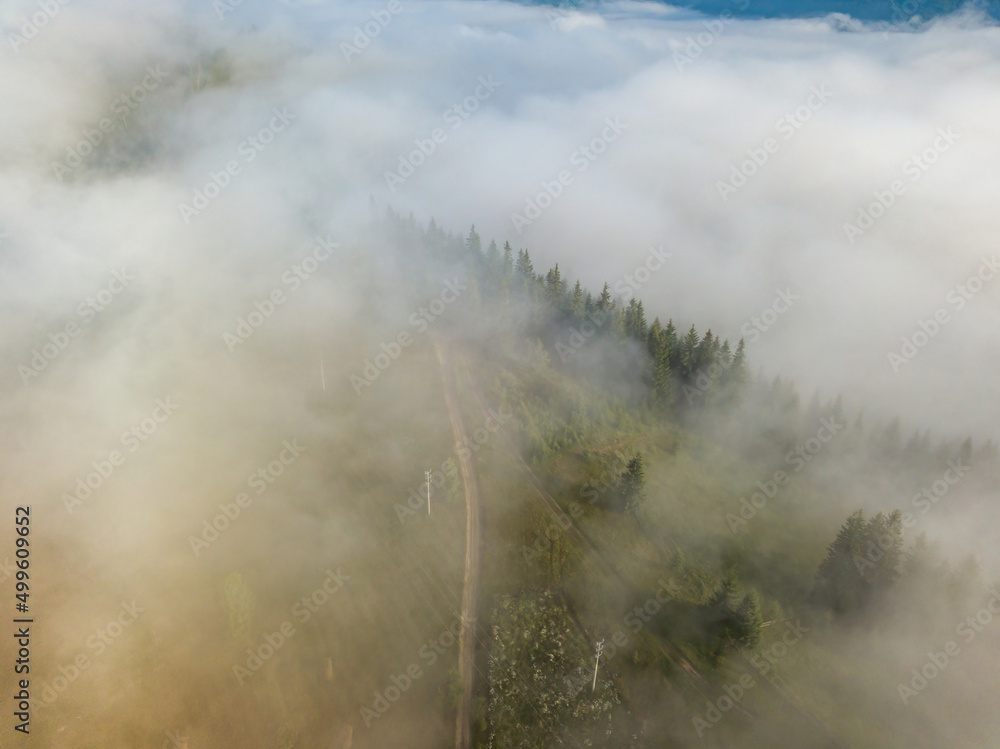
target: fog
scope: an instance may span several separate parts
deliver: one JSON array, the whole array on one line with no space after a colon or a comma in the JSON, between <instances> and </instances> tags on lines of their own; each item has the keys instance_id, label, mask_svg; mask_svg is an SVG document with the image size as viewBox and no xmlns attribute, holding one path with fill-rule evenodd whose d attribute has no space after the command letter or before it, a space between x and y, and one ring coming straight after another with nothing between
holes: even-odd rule
<instances>
[{"instance_id":1,"label":"fog","mask_svg":"<svg viewBox=\"0 0 1000 749\"><path fill-rule=\"evenodd\" d=\"M556 8L488 1L153 3L13 1L0 8L0 127L4 145L0 161L0 485L6 516L0 560L14 557L13 507L31 505L37 694L81 651L94 666L33 716L36 746L157 746L183 731L192 749L236 740L283 747L271 727L330 710L301 735L304 746L438 746L452 732L445 665L367 731L357 709L451 624L461 601L465 522L457 483L446 537L406 535L391 508L454 452L433 343L500 327L477 318L463 263L425 251L377 224L389 209L464 237L473 223L483 242L529 249L538 273L558 262L564 281L642 298L647 316L745 343L749 368L761 383L791 377L803 399L843 396L845 413L882 426L899 416L904 441L915 428L950 442L996 440L996 374L1000 369L999 213L1000 30L977 7L899 28L837 16L777 20L713 16L655 3L623 2ZM318 613L327 629L288 642L313 671L254 673L255 709L234 685L233 658L290 618L295 602L342 573L347 579ZM934 514L925 527L950 552L975 552L988 581L997 576L991 486L986 479L964 490L977 511ZM831 530L812 552L815 564L853 507L888 510L909 502L908 483L889 467L885 484L859 483L819 515ZM358 392L367 362L405 330L417 344ZM105 655L86 641L134 601L142 610ZM880 654L904 673L922 657L919 632L914 652ZM287 677L310 698L272 698L271 686ZM614 354L597 345L584 353L598 377ZM222 511L233 526L207 541L202 528ZM410 319L437 297L444 302L422 327ZM692 545L724 554L707 527ZM18 690L4 644L4 694ZM950 720L942 706L921 714L937 726ZM233 623L233 610L253 611L253 625ZM0 722L5 746L14 729L9 711ZM727 432L741 451L752 429ZM669 256L654 269L647 262L655 248ZM483 530L504 528L502 513Z\"/></svg>"}]
</instances>

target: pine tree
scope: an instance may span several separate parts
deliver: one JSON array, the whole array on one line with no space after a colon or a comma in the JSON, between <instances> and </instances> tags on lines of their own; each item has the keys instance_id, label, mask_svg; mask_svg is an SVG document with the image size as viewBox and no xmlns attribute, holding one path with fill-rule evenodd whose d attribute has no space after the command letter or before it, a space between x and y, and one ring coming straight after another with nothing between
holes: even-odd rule
<instances>
[{"instance_id":1,"label":"pine tree","mask_svg":"<svg viewBox=\"0 0 1000 749\"><path fill-rule=\"evenodd\" d=\"M547 272L545 279L545 288L546 298L551 306L555 309L561 309L565 295L565 285L562 280L558 262L554 267Z\"/></svg>"},{"instance_id":2,"label":"pine tree","mask_svg":"<svg viewBox=\"0 0 1000 749\"><path fill-rule=\"evenodd\" d=\"M597 302L597 306L598 310L604 312L609 311L614 306L612 300L608 283L605 283Z\"/></svg>"},{"instance_id":3,"label":"pine tree","mask_svg":"<svg viewBox=\"0 0 1000 749\"><path fill-rule=\"evenodd\" d=\"M747 382L747 369L745 355L745 347L744 340L741 338L734 353L731 365L728 371L728 381L739 388Z\"/></svg>"},{"instance_id":4,"label":"pine tree","mask_svg":"<svg viewBox=\"0 0 1000 749\"><path fill-rule=\"evenodd\" d=\"M666 346L662 346L655 362L653 381L653 400L657 410L662 413L666 411L674 404L674 376L671 364L669 351Z\"/></svg>"},{"instance_id":5,"label":"pine tree","mask_svg":"<svg viewBox=\"0 0 1000 749\"><path fill-rule=\"evenodd\" d=\"M750 649L756 646L760 641L763 623L758 596L754 591L750 591L744 597L735 613L733 631L733 639L739 647Z\"/></svg>"},{"instance_id":6,"label":"pine tree","mask_svg":"<svg viewBox=\"0 0 1000 749\"><path fill-rule=\"evenodd\" d=\"M671 319L668 319L668 323L664 329L663 337L664 345L669 355L671 366L676 369L679 359L679 347L676 329Z\"/></svg>"},{"instance_id":7,"label":"pine tree","mask_svg":"<svg viewBox=\"0 0 1000 749\"><path fill-rule=\"evenodd\" d=\"M690 379L696 371L699 337L693 324L680 345L680 369L682 376L686 379Z\"/></svg>"},{"instance_id":8,"label":"pine tree","mask_svg":"<svg viewBox=\"0 0 1000 749\"><path fill-rule=\"evenodd\" d=\"M624 320L625 326L624 332L626 336L639 341L645 341L648 333L648 327L645 318L643 306L642 302L633 297L626 308Z\"/></svg>"},{"instance_id":9,"label":"pine tree","mask_svg":"<svg viewBox=\"0 0 1000 749\"><path fill-rule=\"evenodd\" d=\"M738 613L740 608L739 577L735 567L731 566L705 604L701 607L702 627L706 640L707 658L715 666L722 662L729 648L737 644L742 633Z\"/></svg>"},{"instance_id":10,"label":"pine tree","mask_svg":"<svg viewBox=\"0 0 1000 749\"><path fill-rule=\"evenodd\" d=\"M900 575L904 559L902 548L902 518L899 509L887 515L880 512L871 519L865 530L866 539L865 548L866 560L873 563L872 568L866 568L865 572L874 592L879 594L888 590Z\"/></svg>"},{"instance_id":11,"label":"pine tree","mask_svg":"<svg viewBox=\"0 0 1000 749\"><path fill-rule=\"evenodd\" d=\"M695 371L703 370L707 371L715 361L717 346L717 342L710 329L709 329L698 345L696 350L695 361Z\"/></svg>"},{"instance_id":12,"label":"pine tree","mask_svg":"<svg viewBox=\"0 0 1000 749\"><path fill-rule=\"evenodd\" d=\"M658 361L663 344L663 330L658 316L649 327L649 331L646 337L646 344L647 352L654 364Z\"/></svg>"},{"instance_id":13,"label":"pine tree","mask_svg":"<svg viewBox=\"0 0 1000 749\"><path fill-rule=\"evenodd\" d=\"M903 572L905 559L902 548L902 518L899 509L888 515L880 512L866 522L863 511L859 510L850 516L829 548L827 556L819 568L814 589L814 600L836 614L856 614L867 608L876 597L883 596L892 588Z\"/></svg>"},{"instance_id":14,"label":"pine tree","mask_svg":"<svg viewBox=\"0 0 1000 749\"><path fill-rule=\"evenodd\" d=\"M579 280L577 280L573 289L570 302L570 311L575 321L578 322L583 320L585 316L586 306L582 288Z\"/></svg>"},{"instance_id":15,"label":"pine tree","mask_svg":"<svg viewBox=\"0 0 1000 749\"><path fill-rule=\"evenodd\" d=\"M624 504L626 511L634 512L639 509L645 497L645 476L644 461L641 453L637 453L627 464L626 471L623 476Z\"/></svg>"},{"instance_id":16,"label":"pine tree","mask_svg":"<svg viewBox=\"0 0 1000 749\"><path fill-rule=\"evenodd\" d=\"M739 581L739 576L735 566L731 565L727 570L721 581L719 586L709 602L709 606L714 607L722 607L728 612L732 612L735 608L738 599Z\"/></svg>"},{"instance_id":17,"label":"pine tree","mask_svg":"<svg viewBox=\"0 0 1000 749\"><path fill-rule=\"evenodd\" d=\"M717 357L717 362L723 369L728 370L732 363L733 356L728 339L726 339L718 350Z\"/></svg>"},{"instance_id":18,"label":"pine tree","mask_svg":"<svg viewBox=\"0 0 1000 749\"><path fill-rule=\"evenodd\" d=\"M498 270L500 266L500 253L495 240L491 240L486 253L486 258L487 266L492 273Z\"/></svg>"},{"instance_id":19,"label":"pine tree","mask_svg":"<svg viewBox=\"0 0 1000 749\"><path fill-rule=\"evenodd\" d=\"M467 238L466 239L466 247L476 260L480 259L482 254L481 241L480 236L473 225Z\"/></svg>"},{"instance_id":20,"label":"pine tree","mask_svg":"<svg viewBox=\"0 0 1000 749\"><path fill-rule=\"evenodd\" d=\"M504 246L503 250L502 267L502 278L508 281L513 278L514 267L514 263L512 255L512 248L508 240Z\"/></svg>"},{"instance_id":21,"label":"pine tree","mask_svg":"<svg viewBox=\"0 0 1000 749\"><path fill-rule=\"evenodd\" d=\"M869 586L855 565L855 558L863 559L866 521L863 510L858 510L850 516L839 531L818 571L813 594L814 601L837 614L843 614L858 610L867 602Z\"/></svg>"},{"instance_id":22,"label":"pine tree","mask_svg":"<svg viewBox=\"0 0 1000 749\"><path fill-rule=\"evenodd\" d=\"M514 269L517 287L530 295L534 293L535 281L535 276L532 262L528 250L519 250L518 257Z\"/></svg>"}]
</instances>

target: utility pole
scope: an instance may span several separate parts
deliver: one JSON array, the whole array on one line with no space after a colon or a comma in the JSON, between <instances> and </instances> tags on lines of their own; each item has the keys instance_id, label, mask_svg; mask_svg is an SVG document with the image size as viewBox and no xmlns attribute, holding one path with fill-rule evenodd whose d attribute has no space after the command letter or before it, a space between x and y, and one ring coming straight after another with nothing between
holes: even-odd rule
<instances>
[{"instance_id":1,"label":"utility pole","mask_svg":"<svg viewBox=\"0 0 1000 749\"><path fill-rule=\"evenodd\" d=\"M603 645L604 641L603 639L597 643L596 650L595 668L592 689L592 693L596 688L596 682L598 669L599 659L603 651Z\"/></svg>"},{"instance_id":2,"label":"utility pole","mask_svg":"<svg viewBox=\"0 0 1000 749\"><path fill-rule=\"evenodd\" d=\"M425 472L425 478L427 489L428 515L432 514L431 513L430 494L430 489L431 471L427 470Z\"/></svg>"}]
</instances>

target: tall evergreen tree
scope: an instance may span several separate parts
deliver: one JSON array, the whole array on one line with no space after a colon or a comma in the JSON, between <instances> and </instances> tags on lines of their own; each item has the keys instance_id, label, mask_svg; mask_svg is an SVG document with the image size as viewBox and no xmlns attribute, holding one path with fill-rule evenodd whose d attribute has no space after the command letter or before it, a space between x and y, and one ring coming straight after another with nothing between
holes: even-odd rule
<instances>
[{"instance_id":1,"label":"tall evergreen tree","mask_svg":"<svg viewBox=\"0 0 1000 749\"><path fill-rule=\"evenodd\" d=\"M702 627L706 642L706 655L711 663L717 665L723 661L727 652L731 647L739 645L745 634L740 613L741 607L741 598L739 594L739 578L735 568L731 566L728 570L711 596L701 609Z\"/></svg>"},{"instance_id":2,"label":"tall evergreen tree","mask_svg":"<svg viewBox=\"0 0 1000 749\"><path fill-rule=\"evenodd\" d=\"M560 309L563 305L565 294L564 283L557 263L554 267L547 272L545 279L545 289L546 297L550 305L555 309Z\"/></svg>"},{"instance_id":3,"label":"tall evergreen tree","mask_svg":"<svg viewBox=\"0 0 1000 749\"><path fill-rule=\"evenodd\" d=\"M572 292L570 302L570 311L575 321L578 322L583 320L585 316L586 308L585 300L580 281L577 279Z\"/></svg>"},{"instance_id":4,"label":"tall evergreen tree","mask_svg":"<svg viewBox=\"0 0 1000 749\"><path fill-rule=\"evenodd\" d=\"M632 512L638 510L645 498L645 488L646 484L644 460L641 453L637 453L629 462L626 467L626 471L622 478L622 484L624 499L624 510Z\"/></svg>"},{"instance_id":5,"label":"tall evergreen tree","mask_svg":"<svg viewBox=\"0 0 1000 749\"><path fill-rule=\"evenodd\" d=\"M514 269L517 280L518 286L523 289L530 289L533 287L535 280L534 268L528 251L524 249L518 251L518 257Z\"/></svg>"},{"instance_id":6,"label":"tall evergreen tree","mask_svg":"<svg viewBox=\"0 0 1000 749\"><path fill-rule=\"evenodd\" d=\"M758 596L753 590L746 594L735 612L732 633L734 642L741 648L749 649L755 647L760 641L763 621Z\"/></svg>"},{"instance_id":7,"label":"tall evergreen tree","mask_svg":"<svg viewBox=\"0 0 1000 749\"><path fill-rule=\"evenodd\" d=\"M648 334L648 328L644 312L643 303L639 300L633 297L630 301L625 314L625 332L627 336L639 341L645 342Z\"/></svg>"},{"instance_id":8,"label":"tall evergreen tree","mask_svg":"<svg viewBox=\"0 0 1000 749\"><path fill-rule=\"evenodd\" d=\"M663 337L664 345L668 352L670 359L671 365L675 370L679 362L679 344L676 329L671 318L668 322L664 329Z\"/></svg>"},{"instance_id":9,"label":"tall evergreen tree","mask_svg":"<svg viewBox=\"0 0 1000 749\"><path fill-rule=\"evenodd\" d=\"M728 371L728 381L737 387L744 385L747 380L747 368L745 354L745 344L743 338L741 338L734 353L731 365Z\"/></svg>"},{"instance_id":10,"label":"tall evergreen tree","mask_svg":"<svg viewBox=\"0 0 1000 749\"><path fill-rule=\"evenodd\" d=\"M500 253L495 240L491 240L491 241L486 252L487 267L493 272L498 271L500 266Z\"/></svg>"},{"instance_id":11,"label":"tall evergreen tree","mask_svg":"<svg viewBox=\"0 0 1000 749\"><path fill-rule=\"evenodd\" d=\"M690 379L696 371L698 351L699 337L693 324L680 344L680 360L679 360L681 375L686 379Z\"/></svg>"},{"instance_id":12,"label":"tall evergreen tree","mask_svg":"<svg viewBox=\"0 0 1000 749\"><path fill-rule=\"evenodd\" d=\"M879 513L867 521L861 509L850 516L838 533L818 571L813 595L816 602L837 614L856 614L865 610L877 596L882 596L892 587L901 575L905 559L902 549L902 517L898 510L888 515Z\"/></svg>"},{"instance_id":13,"label":"tall evergreen tree","mask_svg":"<svg viewBox=\"0 0 1000 749\"><path fill-rule=\"evenodd\" d=\"M726 339L719 348L717 355L717 360L720 366L727 370L729 369L732 363L733 356L728 339Z\"/></svg>"},{"instance_id":14,"label":"tall evergreen tree","mask_svg":"<svg viewBox=\"0 0 1000 749\"><path fill-rule=\"evenodd\" d=\"M653 379L653 400L656 407L661 413L667 410L674 404L674 375L670 359L670 353L666 345L659 348L659 355L655 361Z\"/></svg>"},{"instance_id":15,"label":"tall evergreen tree","mask_svg":"<svg viewBox=\"0 0 1000 749\"><path fill-rule=\"evenodd\" d=\"M473 225L467 238L466 239L466 247L476 260L480 259L482 254L481 241L480 236Z\"/></svg>"},{"instance_id":16,"label":"tall evergreen tree","mask_svg":"<svg viewBox=\"0 0 1000 749\"><path fill-rule=\"evenodd\" d=\"M696 348L695 361L695 371L702 370L708 370L715 361L715 357L717 349L717 342L711 330L709 329Z\"/></svg>"},{"instance_id":17,"label":"tall evergreen tree","mask_svg":"<svg viewBox=\"0 0 1000 749\"><path fill-rule=\"evenodd\" d=\"M658 316L650 326L646 339L646 344L647 352L654 364L658 361L663 345L663 330Z\"/></svg>"},{"instance_id":18,"label":"tall evergreen tree","mask_svg":"<svg viewBox=\"0 0 1000 749\"><path fill-rule=\"evenodd\" d=\"M602 289L602 291L597 301L597 309L602 312L609 312L614 305L612 300L608 283L605 283Z\"/></svg>"},{"instance_id":19,"label":"tall evergreen tree","mask_svg":"<svg viewBox=\"0 0 1000 749\"><path fill-rule=\"evenodd\" d=\"M855 557L862 558L865 538L866 519L863 510L858 510L849 517L828 549L827 556L821 564L817 574L813 595L815 601L836 614L844 614L859 610L867 603L869 586L859 573L854 561Z\"/></svg>"}]
</instances>

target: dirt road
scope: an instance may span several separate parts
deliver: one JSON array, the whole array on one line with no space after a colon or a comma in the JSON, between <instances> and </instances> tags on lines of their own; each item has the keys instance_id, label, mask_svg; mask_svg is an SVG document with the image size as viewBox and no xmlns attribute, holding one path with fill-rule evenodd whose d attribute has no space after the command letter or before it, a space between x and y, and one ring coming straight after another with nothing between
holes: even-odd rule
<instances>
[{"instance_id":1,"label":"dirt road","mask_svg":"<svg viewBox=\"0 0 1000 749\"><path fill-rule=\"evenodd\" d=\"M475 638L474 625L477 609L480 563L480 498L474 463L469 450L459 450L459 462L466 500L467 516L465 566L461 615L463 623L459 639L459 674L462 685L456 720L456 749L471 749L471 711L474 680ZM444 343L436 342L435 349L441 366L447 406L456 443L460 445L466 444L466 433L455 389L454 379Z\"/></svg>"}]
</instances>

